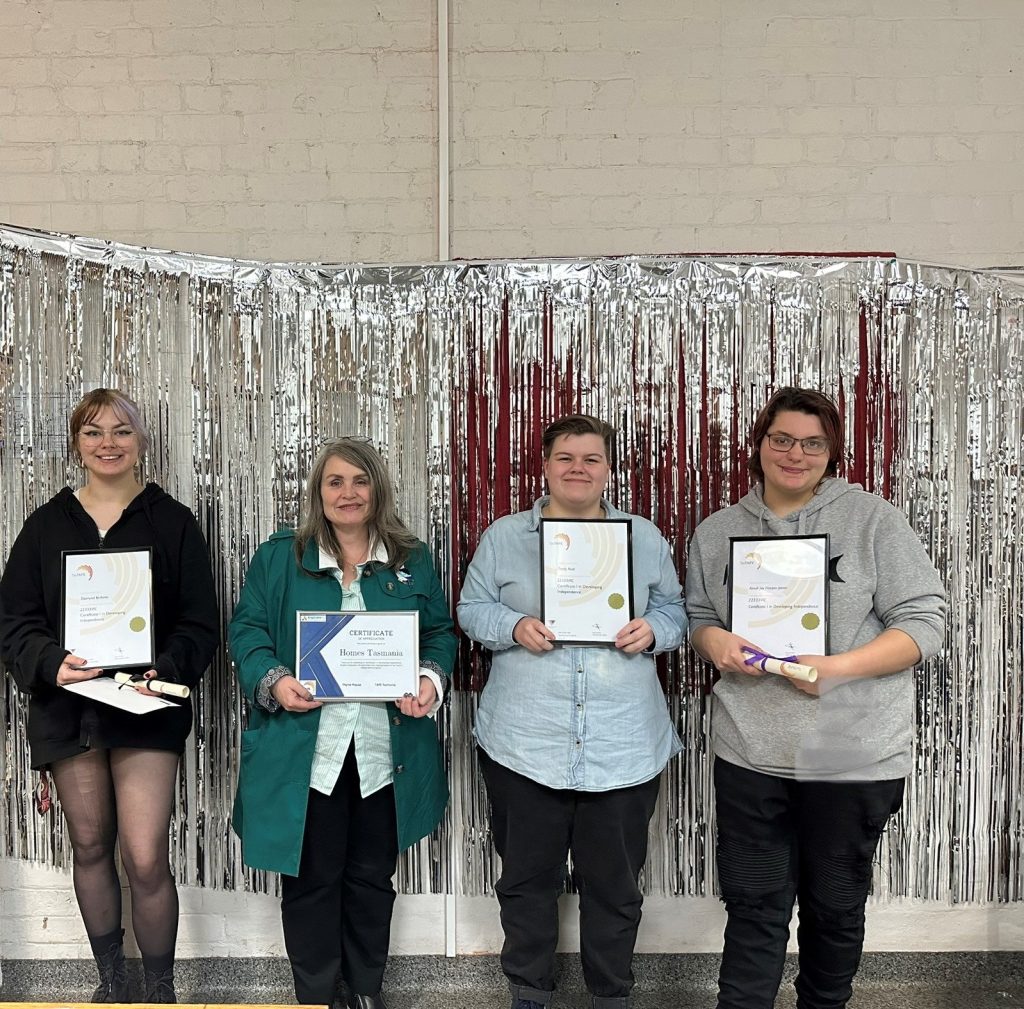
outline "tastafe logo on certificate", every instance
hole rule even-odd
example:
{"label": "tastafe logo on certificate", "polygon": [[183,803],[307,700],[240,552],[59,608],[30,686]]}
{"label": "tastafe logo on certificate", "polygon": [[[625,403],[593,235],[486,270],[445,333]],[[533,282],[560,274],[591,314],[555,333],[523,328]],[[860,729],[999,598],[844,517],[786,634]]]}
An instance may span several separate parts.
{"label": "tastafe logo on certificate", "polygon": [[364,611],[300,611],[296,616],[296,677],[318,701],[373,701],[394,700],[419,689],[419,615],[417,611],[368,612]]}

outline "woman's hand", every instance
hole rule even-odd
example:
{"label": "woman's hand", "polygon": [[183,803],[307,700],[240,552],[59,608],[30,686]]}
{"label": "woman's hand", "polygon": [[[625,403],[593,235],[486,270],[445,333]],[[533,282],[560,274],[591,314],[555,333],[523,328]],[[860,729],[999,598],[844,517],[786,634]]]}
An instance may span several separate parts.
{"label": "woman's hand", "polygon": [[548,629],[541,621],[533,617],[523,617],[517,623],[513,631],[513,639],[533,654],[541,654],[554,648],[552,642],[555,638],[555,634]]}
{"label": "woman's hand", "polygon": [[313,699],[308,690],[293,676],[284,676],[275,683],[271,689],[271,694],[284,710],[296,712],[301,712],[313,710],[322,706],[323,702]]}
{"label": "woman's hand", "polygon": [[[146,688],[141,682],[132,684],[137,692],[144,695],[156,697],[163,697],[164,695],[157,693]],[[143,681],[156,678],[158,674],[155,669],[151,669],[142,674]]]}
{"label": "woman's hand", "polygon": [[428,676],[420,676],[419,695],[415,698],[410,694],[396,700],[395,704],[403,714],[409,717],[418,718],[429,715],[437,699],[437,692],[434,684]]}
{"label": "woman's hand", "polygon": [[85,669],[81,668],[87,661],[86,659],[72,654],[68,654],[58,669],[56,680],[58,687],[73,683],[83,682],[97,677],[103,673],[103,668],[93,668]]}
{"label": "woman's hand", "polygon": [[628,654],[638,653],[650,647],[654,641],[654,633],[648,622],[643,617],[633,619],[618,632],[615,641],[615,647]]}
{"label": "woman's hand", "polygon": [[756,666],[746,662],[752,657],[751,653],[761,653],[759,648],[745,639],[722,628],[708,625],[698,628],[692,636],[692,641],[696,649],[721,672],[731,672],[754,676],[764,676],[764,672]]}

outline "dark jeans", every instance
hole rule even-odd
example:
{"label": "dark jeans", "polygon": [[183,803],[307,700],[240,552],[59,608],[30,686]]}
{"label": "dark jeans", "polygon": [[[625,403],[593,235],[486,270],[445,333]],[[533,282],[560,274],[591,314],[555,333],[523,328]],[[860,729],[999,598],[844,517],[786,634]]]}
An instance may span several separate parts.
{"label": "dark jeans", "polygon": [[639,785],[597,793],[545,787],[503,766],[478,750],[491,805],[493,839],[502,863],[502,874],[495,887],[505,939],[500,960],[515,995],[547,1004],[555,985],[555,953],[558,935],[558,898],[562,890],[567,855],[571,852],[580,905],[581,960],[585,982],[599,1005],[623,1005],[634,983],[631,964],[643,902],[637,879],[647,856],[648,825],[656,803],[659,783],[657,778]]}
{"label": "dark jeans", "polygon": [[380,989],[389,947],[391,918],[395,895],[392,883],[398,852],[394,791],[390,785],[364,799],[360,795],[354,750],[350,747],[339,779],[330,797],[310,789],[299,876],[282,876],[282,920],[286,948],[292,969],[298,1003],[328,1005],[333,1002],[339,977],[357,994],[376,994]]}
{"label": "dark jeans", "polygon": [[865,910],[875,849],[889,816],[901,808],[904,779],[860,782],[797,781],[750,771],[716,758],[714,767],[717,823],[717,859],[719,880],[728,915],[719,984],[719,1009],[772,1009],[782,976],[794,900],[798,901],[799,972],[795,982],[798,1009],[843,1009],[850,997],[863,946]]}

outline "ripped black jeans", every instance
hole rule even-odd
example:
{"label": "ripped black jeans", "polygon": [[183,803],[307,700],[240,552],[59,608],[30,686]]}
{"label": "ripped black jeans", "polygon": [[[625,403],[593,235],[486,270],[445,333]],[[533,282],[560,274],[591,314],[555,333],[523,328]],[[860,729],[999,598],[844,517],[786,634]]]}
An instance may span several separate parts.
{"label": "ripped black jeans", "polygon": [[718,876],[728,915],[719,983],[719,1009],[772,1009],[782,976],[794,900],[798,903],[799,972],[795,982],[798,1009],[842,1009],[847,1005],[862,952],[866,901],[870,886],[873,855],[887,820],[903,804],[904,780],[853,782],[798,781],[754,772],[715,758]]}

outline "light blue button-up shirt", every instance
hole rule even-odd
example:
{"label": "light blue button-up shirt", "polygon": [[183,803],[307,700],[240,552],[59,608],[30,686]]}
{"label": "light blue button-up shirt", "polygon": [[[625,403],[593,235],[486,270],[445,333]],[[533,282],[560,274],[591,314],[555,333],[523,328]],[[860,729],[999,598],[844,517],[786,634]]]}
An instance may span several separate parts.
{"label": "light blue button-up shirt", "polygon": [[611,645],[591,647],[557,646],[551,651],[536,656],[513,641],[513,628],[524,616],[540,617],[540,564],[539,519],[547,498],[542,498],[528,511],[500,518],[485,531],[466,575],[457,611],[461,630],[493,652],[490,676],[480,698],[474,734],[480,746],[497,762],[546,786],[584,791],[602,791],[639,784],[656,776],[681,748],[655,668],[653,653],[676,650],[682,643],[687,624],[680,585],[668,544],[653,523],[603,504],[607,518],[631,520],[635,615],[645,617],[656,636],[653,652],[628,655]]}

